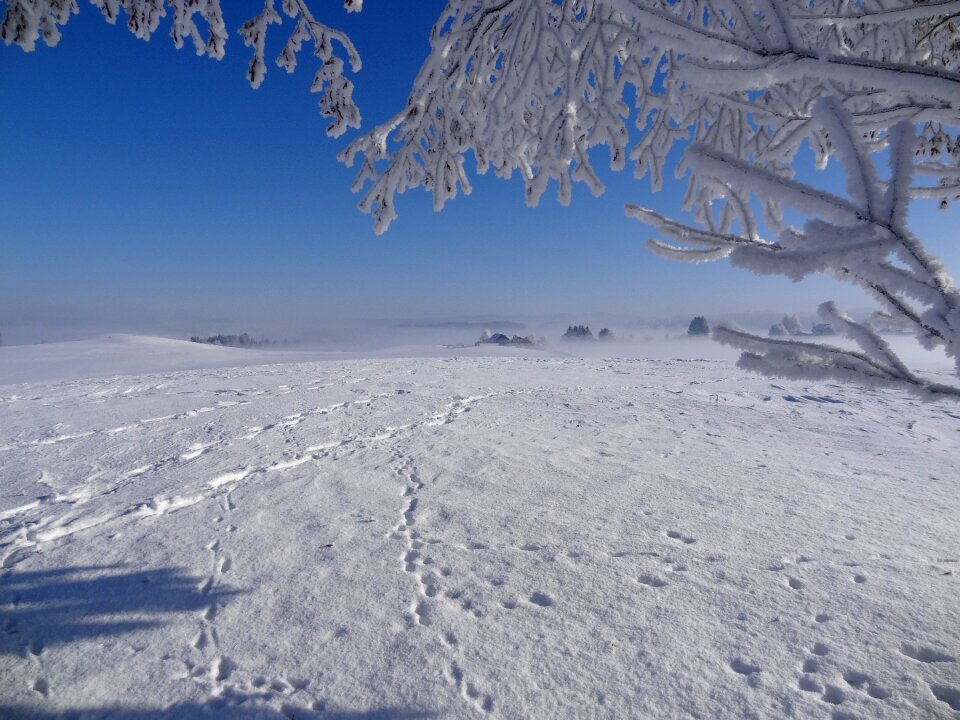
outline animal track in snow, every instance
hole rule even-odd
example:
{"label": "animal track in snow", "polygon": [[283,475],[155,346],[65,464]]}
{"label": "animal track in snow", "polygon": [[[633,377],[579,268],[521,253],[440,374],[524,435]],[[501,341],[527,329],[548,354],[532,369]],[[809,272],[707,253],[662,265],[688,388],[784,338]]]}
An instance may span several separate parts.
{"label": "animal track in snow", "polygon": [[544,607],[544,608],[552,606],[554,603],[553,599],[548,595],[540,591],[536,591],[529,597],[529,602],[540,607]]}
{"label": "animal track in snow", "polygon": [[666,581],[661,578],[652,575],[644,574],[637,578],[638,582],[644,585],[655,588],[660,588],[667,585]]}
{"label": "animal track in snow", "polygon": [[[427,566],[428,558],[424,558],[424,550],[432,541],[425,541],[417,528],[419,519],[420,500],[418,495],[426,485],[419,477],[412,459],[397,451],[395,455],[398,461],[393,470],[406,485],[400,495],[407,501],[402,505],[400,520],[387,537],[404,541],[405,550],[399,557],[404,572],[413,575],[417,582],[417,597],[412,601],[407,617],[411,627],[431,628],[435,625],[436,603],[444,598],[449,601],[457,602],[462,609],[478,618],[482,613],[469,598],[463,598],[462,593],[455,590],[449,590],[441,596],[441,578],[449,577],[452,573],[449,568],[441,568],[439,574]],[[446,675],[456,689],[460,697],[480,712],[489,713],[493,711],[493,697],[481,692],[474,683],[468,680],[463,670],[457,662],[452,662]],[[460,653],[460,645],[456,635],[449,631],[441,631],[440,638],[451,651]],[[471,549],[487,549],[482,543],[472,543]]]}
{"label": "animal track in snow", "polygon": [[[42,642],[35,639],[24,648],[23,653],[37,668],[37,676],[31,686],[34,691],[46,698],[49,695],[50,687],[48,680],[44,677],[44,662],[42,657],[45,649]],[[18,630],[15,619],[12,622],[5,625],[4,629],[8,632],[16,633]],[[14,604],[19,604],[19,599],[15,599]]]}
{"label": "animal track in snow", "polygon": [[821,697],[824,702],[835,705],[842,704],[846,698],[844,691],[839,687],[832,685],[826,685],[825,689]]}
{"label": "animal track in snow", "polygon": [[[212,477],[201,492],[180,496],[156,496],[120,512],[86,515],[71,511],[59,518],[44,521],[42,527],[20,533],[7,547],[0,560],[3,568],[13,567],[27,556],[28,551],[48,542],[127,518],[142,518],[164,515],[218,497],[252,475],[293,467],[324,457],[327,451],[356,442],[381,440],[393,436],[389,434],[367,437],[351,437],[305,450],[307,454],[260,467],[245,467]],[[126,473],[122,484],[112,486],[108,492],[116,492],[122,485],[133,482],[144,473],[160,471],[168,465],[192,459],[215,448],[228,447],[231,441],[224,440],[211,444],[194,444],[186,452],[136,468]],[[315,414],[323,415],[340,408],[368,405],[379,397],[389,397],[388,392],[316,409],[302,413],[304,417]],[[139,424],[149,424],[181,419],[212,411],[217,408],[201,408],[176,415],[143,419]],[[39,500],[37,505],[15,508],[17,514],[26,512],[39,506]],[[77,497],[76,501],[91,499],[97,495],[88,489],[84,498]],[[62,496],[54,499],[74,503],[70,496]],[[260,431],[281,426],[276,423],[259,429]],[[418,482],[413,485],[411,493],[423,485]],[[294,416],[287,416],[285,420],[292,420]]]}
{"label": "animal track in snow", "polygon": [[738,657],[730,661],[729,665],[731,669],[736,673],[747,676],[753,675],[760,672],[761,668],[757,665],[744,660]]}
{"label": "animal track in snow", "polygon": [[237,669],[237,665],[229,657],[223,656],[219,656],[213,664],[212,673],[216,682],[223,682],[229,679],[232,673]]}
{"label": "animal track in snow", "polygon": [[412,611],[413,616],[417,625],[424,626],[430,626],[432,623],[432,609],[430,604],[424,600],[414,604]]}
{"label": "animal track in snow", "polygon": [[[204,660],[200,663],[185,661],[188,676],[207,687],[210,682],[214,685],[214,695],[221,696],[235,690],[235,683],[229,682],[238,666],[232,659],[222,653],[216,627],[217,616],[225,606],[220,600],[213,598],[207,607],[200,613],[198,630],[190,645]],[[202,596],[210,596],[223,581],[224,575],[230,572],[233,566],[233,559],[225,549],[231,535],[238,529],[233,524],[227,523],[216,538],[204,547],[210,554],[210,573],[198,588]],[[220,496],[220,506],[227,517],[236,509],[229,489]]]}
{"label": "animal track in snow", "polygon": [[806,692],[815,693],[822,693],[824,689],[822,685],[813,678],[805,675],[799,679],[798,684],[799,689]]}
{"label": "animal track in snow", "polygon": [[[124,426],[98,429],[68,434],[55,434],[25,442],[19,445],[7,446],[2,449],[20,449],[32,447],[56,445],[75,440],[86,439],[97,436],[114,436],[161,422],[178,421],[189,419],[199,415],[229,408],[246,405],[250,401],[219,401],[215,407],[208,406],[184,411],[180,413],[157,417],[145,418]],[[184,453],[183,460],[191,460],[210,449],[214,447],[220,443],[208,446],[195,446],[190,448]],[[56,430],[64,426],[58,425],[52,429]]]}
{"label": "animal track in snow", "polygon": [[417,596],[412,602],[407,615],[407,620],[411,627],[426,627],[431,625],[434,609],[432,604],[440,591],[440,577],[424,563],[423,551],[426,545],[419,532],[413,527],[418,523],[417,511],[420,503],[417,493],[426,486],[419,478],[412,460],[398,451],[395,455],[398,461],[393,471],[406,483],[401,496],[407,500],[401,511],[400,521],[387,536],[391,538],[404,541],[405,549],[400,558],[404,572],[413,575],[417,582]]}
{"label": "animal track in snow", "polygon": [[843,673],[843,678],[846,683],[853,688],[866,692],[871,697],[882,700],[887,699],[892,695],[889,691],[876,684],[874,680],[868,675],[864,673],[856,671],[849,670]]}
{"label": "animal track in snow", "polygon": [[936,649],[924,646],[904,643],[900,647],[900,653],[920,663],[942,663],[955,662],[956,658],[940,651]]}
{"label": "animal track in snow", "polygon": [[960,712],[960,689],[942,684],[931,684],[930,689],[935,698],[941,702],[949,706],[952,710]]}
{"label": "animal track in snow", "polygon": [[460,415],[471,410],[470,405],[478,401],[493,397],[496,393],[488,393],[484,395],[471,396],[459,398],[448,404],[446,411],[438,413],[428,418],[423,424],[427,427],[435,427],[450,424]]}
{"label": "animal track in snow", "polygon": [[471,682],[467,681],[464,673],[457,663],[453,663],[448,670],[448,678],[456,687],[461,696],[477,709],[484,713],[489,713],[493,711],[493,700],[491,696],[482,694],[478,688]]}
{"label": "animal track in snow", "polygon": [[696,538],[689,537],[684,535],[680,532],[676,530],[669,530],[665,533],[668,538],[681,541],[685,544],[692,544],[696,542]]}

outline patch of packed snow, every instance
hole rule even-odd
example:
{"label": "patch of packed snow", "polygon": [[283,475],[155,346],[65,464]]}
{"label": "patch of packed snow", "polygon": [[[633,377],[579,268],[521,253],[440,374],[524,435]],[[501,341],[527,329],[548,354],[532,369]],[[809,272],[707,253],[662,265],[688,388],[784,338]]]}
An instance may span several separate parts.
{"label": "patch of packed snow", "polygon": [[[235,718],[417,717],[608,718],[955,718],[960,707],[960,502],[956,489],[960,407],[922,402],[902,393],[822,384],[770,383],[721,360],[580,359],[542,353],[456,351],[458,356],[274,363],[275,356],[165,341],[127,341],[111,376],[83,377],[67,346],[18,349],[22,381],[0,385],[0,717]],[[97,369],[119,349],[115,341],[82,344]]]}

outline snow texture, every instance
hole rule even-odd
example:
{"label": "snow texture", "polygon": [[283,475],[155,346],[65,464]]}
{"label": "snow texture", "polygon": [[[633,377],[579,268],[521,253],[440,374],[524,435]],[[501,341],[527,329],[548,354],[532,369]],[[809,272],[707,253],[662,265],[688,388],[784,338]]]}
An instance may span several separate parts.
{"label": "snow texture", "polygon": [[[123,343],[3,348],[0,377],[16,365],[23,381],[0,387],[0,718],[427,718],[669,718],[955,718],[960,700],[960,500],[955,490],[960,414],[898,390],[791,381],[780,386],[719,361],[586,359],[476,347],[451,356],[269,364],[272,354],[128,337]],[[129,368],[121,374],[80,373],[69,354],[79,349]],[[26,354],[32,354],[38,377],[26,377]]]}

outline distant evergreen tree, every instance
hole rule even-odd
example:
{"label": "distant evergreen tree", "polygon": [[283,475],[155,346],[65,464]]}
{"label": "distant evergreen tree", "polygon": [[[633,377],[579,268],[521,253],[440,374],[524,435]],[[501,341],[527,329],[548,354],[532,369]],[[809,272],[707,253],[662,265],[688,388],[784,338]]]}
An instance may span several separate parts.
{"label": "distant evergreen tree", "polygon": [[581,340],[594,339],[593,335],[589,327],[584,325],[570,325],[563,337],[564,339]]}
{"label": "distant evergreen tree", "polygon": [[697,336],[709,335],[710,330],[705,317],[703,316],[695,316],[688,327],[688,335]]}
{"label": "distant evergreen tree", "polygon": [[610,341],[614,339],[614,333],[608,328],[602,328],[598,335],[598,339],[606,341]]}

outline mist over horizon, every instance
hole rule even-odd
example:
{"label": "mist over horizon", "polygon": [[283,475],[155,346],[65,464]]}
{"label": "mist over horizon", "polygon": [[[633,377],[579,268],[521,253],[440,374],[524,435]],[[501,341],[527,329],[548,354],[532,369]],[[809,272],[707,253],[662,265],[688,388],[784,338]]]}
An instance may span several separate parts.
{"label": "mist over horizon", "polygon": [[[245,333],[255,340],[297,347],[352,351],[402,345],[469,344],[477,340],[484,329],[511,335],[543,337],[549,342],[558,341],[569,325],[588,325],[595,335],[603,328],[610,328],[619,341],[685,334],[691,319],[703,314],[711,325],[721,322],[733,322],[748,329],[764,331],[788,314],[796,314],[806,326],[818,320],[814,313],[785,309],[714,313],[706,311],[643,316],[624,313],[577,312],[530,315],[479,314],[475,315],[318,320],[314,323],[292,320],[288,317],[256,315],[247,320],[240,317],[223,317],[193,320],[175,316],[166,321],[153,319],[143,321],[53,317],[19,321],[0,316],[0,332],[5,346],[84,340],[112,334],[140,335],[186,340],[194,336],[237,335]],[[870,311],[865,308],[853,314],[867,317]]]}

